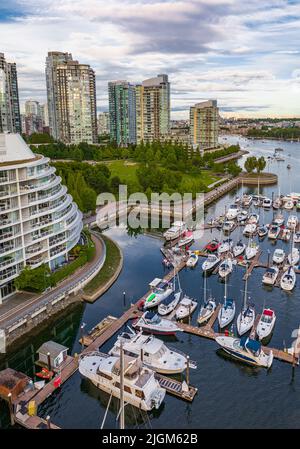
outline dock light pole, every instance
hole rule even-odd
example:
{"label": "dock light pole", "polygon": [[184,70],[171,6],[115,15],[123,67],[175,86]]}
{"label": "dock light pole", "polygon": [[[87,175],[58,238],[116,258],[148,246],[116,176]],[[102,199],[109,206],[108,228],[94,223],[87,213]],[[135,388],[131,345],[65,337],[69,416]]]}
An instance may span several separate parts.
{"label": "dock light pole", "polygon": [[270,251],[268,248],[268,263],[267,264],[269,268],[270,266]]}
{"label": "dock light pole", "polygon": [[46,420],[47,425],[47,429],[51,429],[51,424],[50,417],[51,416],[47,415]]}
{"label": "dock light pole", "polygon": [[121,342],[120,347],[120,429],[123,430],[125,429],[124,402],[124,357],[123,346],[123,342]]}
{"label": "dock light pole", "polygon": [[50,352],[47,353],[47,358],[48,370],[51,371],[51,361]]}
{"label": "dock light pole", "polygon": [[126,293],[127,292],[123,291],[123,302],[124,308],[126,305]]}
{"label": "dock light pole", "polygon": [[81,344],[81,352],[83,352],[84,348],[84,329],[86,325],[85,323],[82,323],[80,327]]}
{"label": "dock light pole", "polygon": [[9,407],[10,419],[11,426],[14,426],[15,422],[14,417],[13,404],[12,399],[12,395],[11,391],[8,395],[8,403]]}
{"label": "dock light pole", "polygon": [[190,358],[187,354],[186,361],[187,359],[186,375],[186,382],[189,387],[189,382],[190,378],[189,380],[190,375],[189,370],[190,372]]}

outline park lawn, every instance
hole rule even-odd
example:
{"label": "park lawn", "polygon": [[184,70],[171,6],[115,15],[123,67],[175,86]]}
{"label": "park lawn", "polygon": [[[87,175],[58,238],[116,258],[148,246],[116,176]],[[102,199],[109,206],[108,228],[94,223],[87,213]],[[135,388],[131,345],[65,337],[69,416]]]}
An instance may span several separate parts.
{"label": "park lawn", "polygon": [[210,184],[211,184],[220,179],[219,177],[214,174],[211,170],[202,170],[200,175],[196,174],[182,174],[182,179],[185,180],[191,181],[195,181],[199,180],[204,183],[207,188]]}
{"label": "park lawn", "polygon": [[111,172],[111,177],[118,176],[119,176],[120,180],[126,184],[132,182],[138,182],[136,174],[136,170],[138,169],[139,165],[139,163],[123,160],[116,160],[118,161],[113,161],[107,162],[107,165]]}

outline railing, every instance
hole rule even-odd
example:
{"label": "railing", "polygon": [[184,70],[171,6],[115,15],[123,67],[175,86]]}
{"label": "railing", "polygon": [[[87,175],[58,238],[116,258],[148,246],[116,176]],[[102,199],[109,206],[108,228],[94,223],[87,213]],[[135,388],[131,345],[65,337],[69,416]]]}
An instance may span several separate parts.
{"label": "railing", "polygon": [[4,267],[12,263],[17,262],[17,260],[13,258],[9,258],[11,259],[8,259],[2,262],[0,262],[0,267]]}
{"label": "railing", "polygon": [[68,237],[65,236],[55,239],[49,241],[50,246],[53,246],[65,240],[66,240],[66,238]]}
{"label": "railing", "polygon": [[8,176],[0,176],[0,184],[3,183],[10,181],[9,180]]}
{"label": "railing", "polygon": [[0,241],[14,236],[13,232],[7,232],[9,233],[1,234],[0,237]]}
{"label": "railing", "polygon": [[55,249],[50,251],[50,257],[52,257],[62,252],[67,250],[67,247],[65,246],[60,246],[62,247],[55,248]]}
{"label": "railing", "polygon": [[0,280],[4,280],[16,274],[17,274],[17,270],[16,267],[13,267],[9,272],[2,274],[0,272]]}
{"label": "railing", "polygon": [[34,247],[30,247],[26,248],[26,254],[33,254],[37,252],[42,251],[43,247],[42,245],[38,245]]}

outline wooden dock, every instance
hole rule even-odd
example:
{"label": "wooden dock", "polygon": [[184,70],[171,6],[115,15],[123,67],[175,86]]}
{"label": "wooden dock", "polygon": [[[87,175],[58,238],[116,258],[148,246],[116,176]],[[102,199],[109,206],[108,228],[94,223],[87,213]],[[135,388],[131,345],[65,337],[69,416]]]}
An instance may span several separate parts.
{"label": "wooden dock", "polygon": [[187,390],[184,389],[184,384],[181,382],[172,378],[157,373],[156,372],[155,377],[158,381],[161,387],[166,389],[167,393],[174,395],[178,397],[187,401],[192,402],[198,390],[197,388],[186,384]]}

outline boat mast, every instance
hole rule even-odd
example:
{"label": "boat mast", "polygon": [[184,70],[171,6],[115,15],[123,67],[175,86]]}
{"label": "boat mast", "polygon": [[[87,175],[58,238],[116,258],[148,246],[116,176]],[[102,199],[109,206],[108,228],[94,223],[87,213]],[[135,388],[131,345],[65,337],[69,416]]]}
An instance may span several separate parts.
{"label": "boat mast", "polygon": [[124,402],[124,356],[123,347],[123,343],[121,340],[120,345],[120,429],[123,430],[125,429]]}
{"label": "boat mast", "polygon": [[204,273],[204,304],[206,304],[206,295],[207,297],[206,292],[206,270]]}
{"label": "boat mast", "polygon": [[[246,275],[245,285],[244,298],[244,302],[243,306],[244,310],[246,309],[247,297],[247,290],[248,278]],[[246,266],[246,269],[248,269],[248,263]]]}

